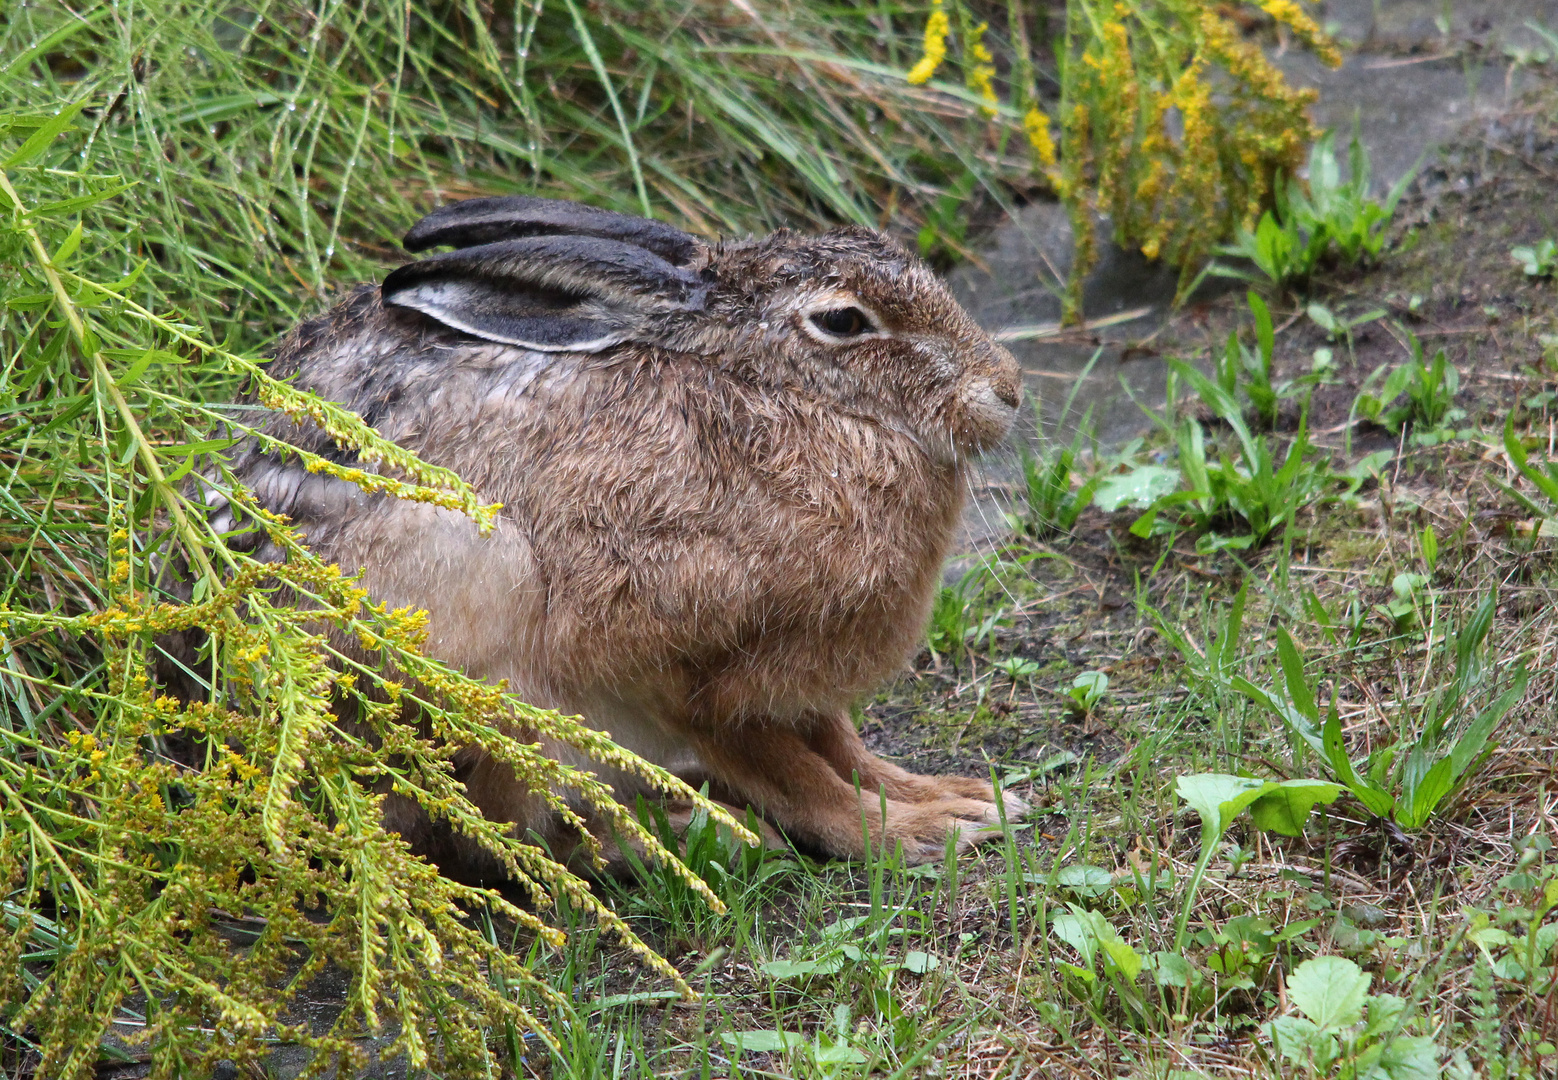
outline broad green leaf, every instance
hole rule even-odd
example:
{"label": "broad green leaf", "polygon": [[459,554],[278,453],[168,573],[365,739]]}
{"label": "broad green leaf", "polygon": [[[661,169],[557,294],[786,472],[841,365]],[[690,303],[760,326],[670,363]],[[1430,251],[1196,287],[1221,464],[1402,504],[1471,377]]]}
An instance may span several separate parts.
{"label": "broad green leaf", "polygon": [[1368,1077],[1378,1077],[1382,1075],[1389,1080],[1438,1080],[1441,1075],[1439,1060],[1439,1051],[1432,1037],[1423,1035],[1413,1036],[1397,1036],[1384,1045],[1374,1071]]}
{"label": "broad green leaf", "polygon": [[1269,1024],[1264,1029],[1282,1056],[1290,1061],[1306,1064],[1313,1058],[1328,1056],[1317,1050],[1330,1036],[1323,1033],[1311,1022],[1301,1017],[1293,1016],[1281,1016]]}
{"label": "broad green leaf", "polygon": [[1506,418],[1504,442],[1507,453],[1515,467],[1553,503],[1558,503],[1558,478],[1546,475],[1529,464],[1524,446],[1520,439],[1514,435],[1513,426],[1514,414],[1510,413]]}
{"label": "broad green leaf", "polygon": [[1418,377],[1419,367],[1415,364],[1403,364],[1391,371],[1384,381],[1380,396],[1382,402],[1387,404],[1403,393],[1414,378]]}
{"label": "broad green leaf", "polygon": [[1193,965],[1178,953],[1160,950],[1151,954],[1147,959],[1147,965],[1154,974],[1155,980],[1161,985],[1179,987],[1189,986],[1196,978],[1196,971]]}
{"label": "broad green leaf", "polygon": [[1409,768],[1403,771],[1403,797],[1397,801],[1397,822],[1407,828],[1416,828],[1425,823],[1439,803],[1453,789],[1455,780],[1450,757],[1440,758],[1425,772],[1415,776],[1410,768],[1422,752],[1415,748],[1407,761]]}
{"label": "broad green leaf", "polygon": [[1094,956],[1096,941],[1090,925],[1074,914],[1061,913],[1054,916],[1050,921],[1051,932],[1057,939],[1070,946],[1082,956],[1086,965],[1091,968]]}
{"label": "broad green leaf", "polygon": [[812,1056],[815,1062],[821,1065],[835,1065],[864,1064],[868,1059],[866,1054],[845,1042],[819,1042],[812,1050]]}
{"label": "broad green leaf", "polygon": [[1117,967],[1127,981],[1132,981],[1139,975],[1143,965],[1141,956],[1119,934],[1101,913],[1084,908],[1074,903],[1068,903],[1068,907],[1112,963]]}
{"label": "broad green leaf", "polygon": [[924,974],[934,970],[940,966],[940,959],[928,952],[917,950],[911,950],[905,954],[902,966],[906,970],[915,974]]}
{"label": "broad green leaf", "polygon": [[1202,847],[1216,842],[1226,830],[1236,816],[1267,790],[1278,787],[1274,782],[1225,774],[1206,773],[1179,776],[1176,780],[1176,790],[1179,796],[1200,815],[1202,823]]}
{"label": "broad green leaf", "polygon": [[1313,727],[1318,727],[1320,723],[1318,709],[1305,675],[1302,659],[1291,637],[1284,628],[1278,627],[1277,632],[1277,650],[1283,673],[1288,699]]}
{"label": "broad green leaf", "polygon": [[1257,343],[1263,362],[1268,371],[1274,349],[1274,333],[1273,322],[1269,309],[1260,296],[1251,289],[1247,294],[1247,303],[1255,319]]}
{"label": "broad green leaf", "polygon": [[1134,981],[1141,971],[1143,964],[1140,954],[1117,934],[1111,932],[1108,936],[1099,936],[1099,944],[1127,981]]}
{"label": "broad green leaf", "polygon": [[1319,956],[1306,961],[1296,968],[1287,983],[1289,1000],[1321,1031],[1334,1032],[1359,1022],[1372,978],[1351,960],[1337,956]]}
{"label": "broad green leaf", "polygon": [[1430,580],[1427,575],[1410,572],[1403,572],[1395,575],[1392,581],[1392,591],[1401,601],[1410,603],[1424,587],[1428,585]]}
{"label": "broad green leaf", "polygon": [[827,975],[837,973],[843,966],[846,958],[836,953],[818,960],[804,961],[776,960],[761,965],[760,970],[771,977],[779,980],[809,977],[813,975]]}
{"label": "broad green leaf", "polygon": [[1214,532],[1209,532],[1197,538],[1195,548],[1197,555],[1210,555],[1223,550],[1245,550],[1254,545],[1256,538],[1252,533],[1235,536],[1223,536]]}
{"label": "broad green leaf", "polygon": [[1477,670],[1477,651],[1481,646],[1490,630],[1497,603],[1496,592],[1490,591],[1479,604],[1473,615],[1460,630],[1455,639],[1456,667],[1455,683],[1460,691],[1464,691],[1467,684]]}
{"label": "broad green leaf", "polygon": [[1281,943],[1302,936],[1320,924],[1322,920],[1318,918],[1312,918],[1287,924],[1273,934],[1272,939],[1273,943]]}
{"label": "broad green leaf", "polygon": [[1075,864],[1061,868],[1056,874],[1055,879],[1056,885],[1078,895],[1085,897],[1097,897],[1106,894],[1113,885],[1113,876],[1108,870],[1095,866]]}
{"label": "broad green leaf", "polygon": [[1334,335],[1341,330],[1341,325],[1329,308],[1317,302],[1312,302],[1307,306],[1306,311],[1308,317],[1329,334]]}
{"label": "broad green leaf", "polygon": [[1514,684],[1482,711],[1450,749],[1451,776],[1453,780],[1459,780],[1475,760],[1481,755],[1491,736],[1494,729],[1513,706],[1524,699],[1527,687],[1528,675],[1523,664],[1517,668]]}
{"label": "broad green leaf", "polygon": [[1395,1029],[1407,1007],[1406,1000],[1394,994],[1382,993],[1369,997],[1367,1004],[1367,1021],[1363,1033],[1364,1038],[1375,1037]]}
{"label": "broad green leaf", "polygon": [[807,1045],[808,1041],[804,1036],[797,1033],[769,1029],[765,1030],[728,1031],[721,1033],[720,1037],[726,1044],[739,1050],[761,1053],[772,1053],[781,1052]]}
{"label": "broad green leaf", "polygon": [[1177,469],[1165,466],[1141,465],[1124,474],[1114,474],[1101,478],[1094,492],[1093,503],[1101,509],[1111,513],[1124,506],[1144,508],[1163,496],[1172,493],[1180,485],[1181,475]]}
{"label": "broad green leaf", "polygon": [[1101,671],[1085,671],[1076,676],[1068,693],[1075,700],[1084,708],[1089,708],[1103,697],[1107,690],[1109,683],[1108,676]]}
{"label": "broad green leaf", "polygon": [[1342,785],[1318,780],[1295,779],[1281,782],[1273,789],[1259,795],[1250,807],[1252,819],[1258,828],[1290,836],[1301,835],[1304,824],[1317,803],[1331,804],[1343,789]]}

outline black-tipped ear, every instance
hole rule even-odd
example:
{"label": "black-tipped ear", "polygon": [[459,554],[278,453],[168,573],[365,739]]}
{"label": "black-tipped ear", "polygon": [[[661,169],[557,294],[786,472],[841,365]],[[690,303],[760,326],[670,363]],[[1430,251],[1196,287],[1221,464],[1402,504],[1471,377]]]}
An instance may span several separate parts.
{"label": "black-tipped ear", "polygon": [[446,325],[484,339],[544,351],[597,351],[627,340],[644,340],[658,316],[702,309],[709,284],[698,273],[670,263],[641,246],[591,236],[543,235],[491,243],[444,253],[399,268],[386,277],[381,290],[385,304],[416,309]]}
{"label": "black-tipped ear", "polygon": [[445,244],[460,248],[531,236],[556,235],[586,236],[615,240],[646,249],[676,266],[691,266],[707,249],[703,243],[685,232],[663,223],[569,201],[524,196],[479,198],[450,203],[428,214],[408,231],[403,242],[406,249],[417,252]]}

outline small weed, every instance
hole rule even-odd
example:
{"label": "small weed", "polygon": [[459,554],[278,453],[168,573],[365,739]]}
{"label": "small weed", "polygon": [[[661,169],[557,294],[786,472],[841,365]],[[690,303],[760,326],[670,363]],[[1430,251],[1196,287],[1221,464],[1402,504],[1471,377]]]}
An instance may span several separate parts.
{"label": "small weed", "polygon": [[[1176,439],[1180,472],[1187,489],[1160,496],[1131,527],[1131,533],[1146,538],[1159,528],[1159,518],[1166,514],[1203,532],[1195,544],[1199,553],[1256,547],[1278,528],[1291,522],[1297,511],[1317,500],[1330,485],[1333,475],[1323,463],[1309,458],[1310,448],[1304,419],[1280,466],[1271,436],[1252,434],[1234,397],[1184,362],[1172,359],[1169,392],[1171,405],[1177,391],[1176,378],[1185,380],[1196,390],[1203,402],[1234,431],[1237,457],[1209,453],[1204,430],[1197,419],[1187,416],[1174,423],[1158,421]],[[1231,527],[1231,536],[1214,531]]]}
{"label": "small weed", "polygon": [[1264,1030],[1281,1056],[1302,1071],[1302,1076],[1347,1078],[1382,1077],[1437,1077],[1440,1052],[1431,1036],[1401,1034],[1409,1021],[1408,1002],[1392,994],[1369,994],[1372,977],[1351,960],[1336,956],[1319,956],[1299,964],[1287,981],[1288,1000],[1303,1016],[1284,1015],[1264,1026]]}
{"label": "small weed", "polygon": [[[639,798],[636,812],[642,826],[715,894],[727,909],[723,914],[712,910],[688,882],[686,875],[664,859],[647,863],[626,841],[619,843],[624,859],[635,874],[632,886],[611,882],[620,909],[656,920],[673,941],[706,952],[724,940],[741,950],[750,945],[763,895],[779,876],[798,868],[796,862],[762,847],[745,845],[701,809],[694,811],[684,832],[678,837],[664,808]],[[747,809],[746,827],[757,835],[760,825],[753,810]]]}
{"label": "small weed", "polygon": [[1060,447],[1036,453],[1026,446],[1022,447],[1021,456],[1026,502],[1026,514],[1013,522],[1027,535],[1037,538],[1069,534],[1083,510],[1090,504],[1103,477],[1096,475],[1077,486],[1073,484],[1076,466],[1082,451],[1084,433],[1079,429],[1069,447]]}
{"label": "small weed", "polygon": [[1415,735],[1398,728],[1396,739],[1376,745],[1359,767],[1346,751],[1335,695],[1323,721],[1314,686],[1307,680],[1298,650],[1287,631],[1279,627],[1276,635],[1284,689],[1263,689],[1236,675],[1229,683],[1274,716],[1317,755],[1373,816],[1390,818],[1405,828],[1420,828],[1446,799],[1459,791],[1491,753],[1493,732],[1506,713],[1526,695],[1527,675],[1523,662],[1517,663],[1507,688],[1467,720],[1471,701],[1491,680],[1483,649],[1497,604],[1490,592],[1456,633],[1446,635],[1443,654],[1454,665],[1451,679],[1419,707],[1403,709],[1415,722]]}
{"label": "small weed", "polygon": [[[1512,412],[1505,420],[1504,443],[1510,461],[1525,479],[1529,481],[1547,502],[1540,502],[1515,488],[1495,478],[1493,482],[1528,512],[1536,516],[1538,520],[1535,530],[1538,536],[1551,538],[1558,537],[1558,461],[1545,461],[1540,469],[1530,461],[1526,442],[1514,433],[1514,416]],[[1538,446],[1545,440],[1533,440]]]}
{"label": "small weed", "polygon": [[1375,606],[1375,610],[1387,619],[1397,633],[1405,632],[1414,622],[1421,622],[1420,614],[1423,601],[1429,594],[1430,579],[1428,575],[1410,572],[1400,572],[1392,578],[1391,587],[1394,599]]}
{"label": "small weed", "polygon": [[1367,623],[1368,606],[1361,597],[1356,594],[1349,598],[1344,609],[1339,603],[1334,614],[1311,588],[1302,594],[1301,601],[1306,612],[1320,629],[1326,640],[1333,645],[1338,645],[1345,641],[1345,646],[1348,650],[1357,648],[1362,638],[1364,628]]}
{"label": "small weed", "polygon": [[1237,332],[1230,332],[1221,358],[1217,361],[1216,376],[1218,386],[1230,397],[1238,397],[1241,393],[1248,401],[1260,426],[1269,429],[1276,425],[1280,401],[1297,396],[1318,379],[1309,377],[1277,384],[1272,383],[1274,343],[1273,324],[1269,308],[1254,291],[1247,293],[1247,301],[1255,322],[1256,348],[1252,350],[1240,340]]}
{"label": "small weed", "polygon": [[1516,246],[1509,251],[1512,259],[1518,263],[1527,277],[1536,278],[1552,278],[1558,271],[1558,242],[1551,238],[1544,238],[1534,245],[1528,246]]}
{"label": "small weed", "polygon": [[1297,779],[1278,782],[1224,774],[1207,773],[1180,776],[1175,784],[1178,795],[1199,814],[1201,822],[1201,853],[1185,891],[1174,940],[1175,951],[1183,948],[1189,918],[1200,885],[1223,836],[1238,815],[1248,809],[1257,828],[1297,837],[1315,805],[1332,803],[1341,792],[1341,785],[1313,779]]}
{"label": "small weed", "polygon": [[[1090,406],[1081,419],[1069,447],[1053,444],[1045,438],[1041,398],[1034,396],[1035,435],[1045,449],[1036,453],[1025,443],[1021,449],[1021,463],[1024,479],[1026,510],[1023,516],[1009,515],[1008,520],[1014,530],[1038,539],[1070,534],[1080,514],[1090,505],[1106,471],[1094,468],[1094,476],[1076,485],[1077,470],[1085,444],[1091,440],[1092,410]],[[1065,425],[1077,394],[1104,353],[1100,347],[1095,351],[1074,382],[1061,407],[1058,424]]]}
{"label": "small weed", "polygon": [[1305,309],[1306,315],[1318,326],[1325,331],[1330,341],[1345,340],[1350,356],[1353,348],[1353,331],[1359,327],[1383,317],[1388,314],[1384,308],[1373,308],[1355,316],[1348,316],[1340,314],[1320,302],[1310,302]]}
{"label": "small weed", "polygon": [[1075,677],[1066,693],[1071,700],[1073,709],[1083,716],[1090,715],[1106,694],[1109,684],[1109,677],[1101,671],[1084,671]]}
{"label": "small weed", "polygon": [[[1219,249],[1222,254],[1247,259],[1275,286],[1303,285],[1327,260],[1346,267],[1377,258],[1383,252],[1394,211],[1416,170],[1412,170],[1391,188],[1382,204],[1369,196],[1370,172],[1369,156],[1355,133],[1348,149],[1349,176],[1344,182],[1334,148],[1334,132],[1327,132],[1310,147],[1307,185],[1294,177],[1277,188],[1275,210],[1263,213],[1254,230],[1241,228],[1234,243]],[[1243,270],[1219,266],[1213,271],[1223,275],[1253,279]]]}
{"label": "small weed", "polygon": [[927,644],[936,660],[949,659],[956,669],[959,660],[986,646],[995,628],[1005,615],[1005,610],[999,607],[991,608],[989,597],[992,575],[988,567],[978,566],[967,572],[954,587],[941,587],[933,604],[931,617],[927,630]]}
{"label": "small weed", "polygon": [[[1385,370],[1383,364],[1366,378],[1352,408],[1352,413],[1398,433],[1404,424],[1412,425],[1414,445],[1431,445],[1457,437],[1470,437],[1471,432],[1459,433],[1448,429],[1449,424],[1466,417],[1465,411],[1453,405],[1461,383],[1458,371],[1448,360],[1444,349],[1437,350],[1431,362],[1425,362],[1422,345],[1416,336],[1409,334],[1410,360],[1390,371],[1377,394],[1372,389]],[[1406,401],[1395,404],[1403,395]]]}
{"label": "small weed", "polygon": [[1523,985],[1533,995],[1549,995],[1558,984],[1558,968],[1551,963],[1558,940],[1558,922],[1546,924],[1547,915],[1558,909],[1558,863],[1546,861],[1553,847],[1549,837],[1537,833],[1524,839],[1517,848],[1520,852],[1514,872],[1500,879],[1498,887],[1514,894],[1514,903],[1499,900],[1491,911],[1473,909],[1467,912],[1469,923],[1466,938],[1483,953],[1494,978]]}

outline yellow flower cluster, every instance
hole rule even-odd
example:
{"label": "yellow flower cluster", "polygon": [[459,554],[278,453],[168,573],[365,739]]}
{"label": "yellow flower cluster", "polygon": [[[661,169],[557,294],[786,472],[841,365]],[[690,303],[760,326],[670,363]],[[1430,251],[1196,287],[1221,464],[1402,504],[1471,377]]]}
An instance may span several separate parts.
{"label": "yellow flower cluster", "polygon": [[[1095,261],[1097,222],[1108,221],[1117,242],[1137,246],[1149,257],[1169,260],[1180,268],[1182,285],[1193,280],[1208,252],[1242,222],[1268,204],[1274,178],[1297,167],[1313,132],[1304,110],[1312,94],[1291,87],[1257,44],[1245,38],[1225,6],[1202,0],[1069,0],[1060,105],[1053,118],[1035,104],[1022,120],[1036,167],[1068,209],[1076,241],[1065,317],[1080,317],[1081,282]],[[1249,0],[1333,65],[1340,56],[1297,0]]]}
{"label": "yellow flower cluster", "polygon": [[1338,49],[1308,14],[1304,12],[1295,0],[1257,0],[1259,7],[1279,23],[1289,26],[1303,43],[1312,50],[1330,67],[1339,67],[1343,60]]}
{"label": "yellow flower cluster", "polygon": [[995,117],[1000,103],[993,86],[993,78],[996,72],[993,56],[984,42],[984,35],[988,29],[988,23],[981,23],[968,34],[967,54],[972,61],[966,73],[966,85],[982,99],[981,111],[988,117]]}
{"label": "yellow flower cluster", "polygon": [[1050,118],[1039,105],[1034,105],[1026,113],[1023,120],[1025,133],[1039,163],[1043,170],[1048,174],[1054,171],[1057,161],[1056,148],[1050,133]]}
{"label": "yellow flower cluster", "polygon": [[[1313,131],[1305,112],[1313,92],[1292,88],[1256,43],[1245,39],[1227,5],[1201,0],[1069,0],[1059,109],[1052,116],[1037,100],[1033,86],[1016,87],[1023,128],[1035,166],[1068,210],[1076,240],[1065,317],[1080,316],[1081,282],[1096,259],[1096,222],[1109,221],[1118,242],[1138,246],[1148,257],[1172,260],[1188,284],[1213,246],[1269,203],[1274,178],[1297,167]],[[961,20],[966,83],[988,118],[1000,115],[993,57],[984,40],[988,24],[971,25]],[[1248,0],[1334,67],[1341,55],[1298,0]],[[924,32],[924,55],[906,75],[911,84],[925,84],[945,60],[952,28],[941,0],[935,0]],[[1026,81],[1033,69],[1019,56],[1013,66],[1014,81]]]}
{"label": "yellow flower cluster", "polygon": [[261,441],[281,453],[299,453],[309,471],[325,473],[355,484],[371,493],[386,493],[402,499],[425,502],[460,512],[475,521],[484,536],[494,529],[500,504],[482,504],[473,489],[451,470],[428,464],[376,432],[352,412],[257,372],[259,402],[265,407],[282,413],[297,422],[310,421],[326,432],[339,447],[356,452],[360,460],[369,464],[382,462],[406,477],[408,482],[339,465],[260,434]]}
{"label": "yellow flower cluster", "polygon": [[923,57],[907,72],[906,79],[911,85],[923,85],[933,76],[945,58],[947,47],[947,39],[950,33],[950,23],[940,0],[935,0],[934,7],[927,20],[924,34]]}

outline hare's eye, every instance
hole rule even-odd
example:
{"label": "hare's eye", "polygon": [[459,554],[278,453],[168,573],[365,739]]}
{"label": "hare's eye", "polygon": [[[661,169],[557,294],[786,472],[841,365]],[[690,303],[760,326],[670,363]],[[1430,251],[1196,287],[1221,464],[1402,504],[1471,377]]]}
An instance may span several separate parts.
{"label": "hare's eye", "polygon": [[812,314],[811,321],[819,329],[834,336],[849,337],[870,332],[874,329],[864,313],[857,307],[848,307]]}

